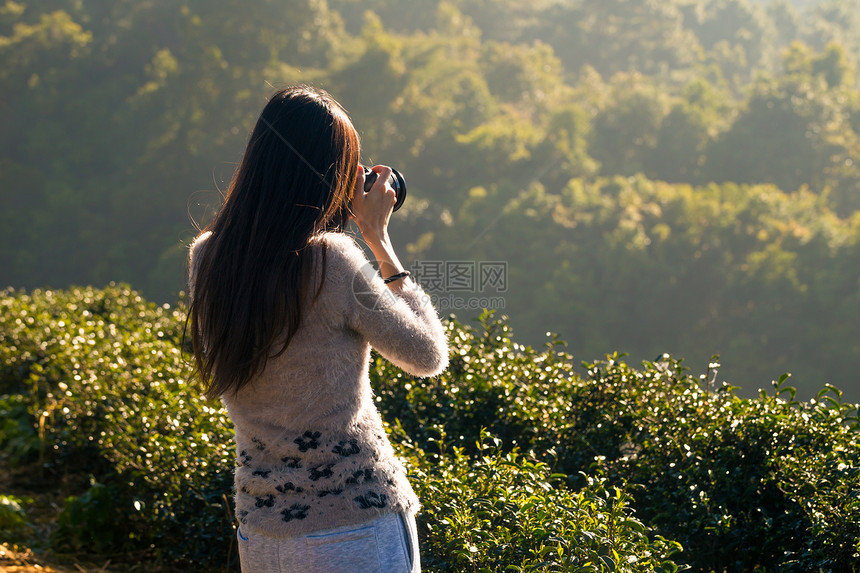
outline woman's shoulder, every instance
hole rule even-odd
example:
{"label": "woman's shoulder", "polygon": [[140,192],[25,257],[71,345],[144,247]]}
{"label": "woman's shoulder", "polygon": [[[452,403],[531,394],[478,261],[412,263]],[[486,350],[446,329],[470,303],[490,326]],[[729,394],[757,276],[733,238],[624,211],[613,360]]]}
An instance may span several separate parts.
{"label": "woman's shoulder", "polygon": [[205,231],[196,237],[192,242],[189,248],[189,257],[192,261],[197,258],[202,251],[205,245],[208,241],[212,234],[211,231]]}
{"label": "woman's shoulder", "polygon": [[209,230],[197,236],[191,244],[189,248],[188,259],[188,280],[189,292],[193,293],[201,257],[204,247],[212,234]]}
{"label": "woman's shoulder", "polygon": [[343,232],[327,232],[319,235],[319,241],[325,244],[326,250],[327,267],[345,267],[355,269],[361,267],[369,261],[364,252],[353,237],[353,236]]}
{"label": "woman's shoulder", "polygon": [[329,231],[323,233],[318,236],[319,240],[326,243],[330,247],[342,250],[359,249],[358,245],[354,237],[346,232],[338,231]]}
{"label": "woman's shoulder", "polygon": [[312,242],[314,255],[314,274],[317,279],[322,281],[322,298],[329,301],[339,301],[334,303],[339,312],[355,298],[350,295],[355,287],[356,276],[361,273],[372,272],[372,268],[363,250],[352,236],[343,232],[326,232],[314,237]]}

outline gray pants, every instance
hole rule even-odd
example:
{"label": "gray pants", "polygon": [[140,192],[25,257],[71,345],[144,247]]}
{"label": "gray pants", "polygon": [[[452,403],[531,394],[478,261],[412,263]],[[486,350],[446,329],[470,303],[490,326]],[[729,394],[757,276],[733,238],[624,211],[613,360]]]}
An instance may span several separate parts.
{"label": "gray pants", "polygon": [[242,573],[421,573],[416,524],[414,514],[387,514],[367,523],[316,531],[297,538],[279,539],[255,533],[247,533],[240,528],[237,534]]}

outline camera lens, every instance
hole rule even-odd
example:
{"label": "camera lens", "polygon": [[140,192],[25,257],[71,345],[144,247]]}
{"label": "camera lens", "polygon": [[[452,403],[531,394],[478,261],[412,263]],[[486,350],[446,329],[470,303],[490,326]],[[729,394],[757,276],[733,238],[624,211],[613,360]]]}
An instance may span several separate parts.
{"label": "camera lens", "polygon": [[[396,169],[391,169],[392,172],[388,181],[396,195],[396,202],[392,211],[397,211],[405,201],[406,195],[406,184],[405,179]],[[364,191],[369,192],[378,177],[377,173],[372,171],[368,168],[364,167],[365,182],[364,183]]]}
{"label": "camera lens", "polygon": [[389,181],[396,194],[396,202],[392,211],[396,211],[402,206],[405,201],[407,192],[406,191],[406,183],[404,177],[396,170],[392,168],[392,173],[389,179]]}

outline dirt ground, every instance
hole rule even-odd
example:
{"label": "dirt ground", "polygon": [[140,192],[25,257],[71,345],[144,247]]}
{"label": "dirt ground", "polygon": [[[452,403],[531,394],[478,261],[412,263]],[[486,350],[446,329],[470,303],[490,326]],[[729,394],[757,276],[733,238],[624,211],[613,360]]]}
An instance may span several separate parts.
{"label": "dirt ground", "polygon": [[146,552],[138,552],[108,555],[66,554],[61,555],[39,549],[49,545],[48,541],[64,502],[55,481],[51,478],[39,480],[34,478],[39,473],[28,468],[9,470],[0,458],[0,494],[16,496],[24,500],[31,533],[29,537],[15,537],[20,544],[11,542],[0,534],[0,573],[169,573],[176,573],[174,568],[167,569],[154,563]]}
{"label": "dirt ground", "polygon": [[81,567],[74,569],[70,569],[53,566],[44,562],[31,551],[26,548],[17,547],[6,544],[0,544],[0,571],[8,573],[77,573],[84,572],[88,573],[98,571],[98,569],[88,569]]}
{"label": "dirt ground", "polygon": [[94,562],[84,555],[76,556],[47,556],[36,553],[28,548],[0,542],[0,573],[169,573],[177,573],[174,568],[167,569],[132,555],[118,555],[116,561],[102,559]]}
{"label": "dirt ground", "polygon": [[[20,496],[27,499],[27,513],[34,531],[34,540],[38,542],[47,538],[62,505],[62,499],[57,495],[55,483],[49,481],[43,482],[32,478],[35,473],[31,471],[11,471],[0,462],[0,494]],[[109,561],[98,563],[87,563],[85,557],[81,559],[68,558],[60,559],[34,552],[29,547],[0,540],[0,573],[105,573],[117,571]]]}

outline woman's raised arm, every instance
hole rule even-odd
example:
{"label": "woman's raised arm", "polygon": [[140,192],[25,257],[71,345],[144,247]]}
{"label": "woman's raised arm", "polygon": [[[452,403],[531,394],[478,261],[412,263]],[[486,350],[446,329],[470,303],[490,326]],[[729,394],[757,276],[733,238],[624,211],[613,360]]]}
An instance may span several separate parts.
{"label": "woman's raised arm", "polygon": [[416,376],[434,376],[444,371],[448,364],[448,343],[447,332],[429,298],[421,287],[409,278],[399,279],[393,289],[389,288],[351,237],[341,233],[331,233],[329,237],[331,271],[339,277],[341,302],[346,325],[364,337],[384,357],[405,371]]}

